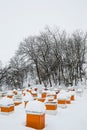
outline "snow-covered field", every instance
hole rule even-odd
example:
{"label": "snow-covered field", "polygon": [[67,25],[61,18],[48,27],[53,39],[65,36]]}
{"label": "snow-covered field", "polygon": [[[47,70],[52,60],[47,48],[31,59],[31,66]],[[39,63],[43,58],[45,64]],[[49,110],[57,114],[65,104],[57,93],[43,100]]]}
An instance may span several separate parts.
{"label": "snow-covered field", "polygon": [[[76,101],[72,101],[70,105],[69,103],[67,106],[67,108],[62,108],[58,107],[57,112],[57,114],[56,115],[52,115],[46,114],[45,121],[45,126],[44,130],[87,130],[87,89],[85,89],[82,96],[80,96],[76,95],[75,100]],[[5,115],[7,114],[1,114],[0,112],[0,130],[33,130],[33,128],[26,127],[26,114],[23,102],[22,104],[21,104],[17,106],[15,106],[15,111],[12,113]]]}

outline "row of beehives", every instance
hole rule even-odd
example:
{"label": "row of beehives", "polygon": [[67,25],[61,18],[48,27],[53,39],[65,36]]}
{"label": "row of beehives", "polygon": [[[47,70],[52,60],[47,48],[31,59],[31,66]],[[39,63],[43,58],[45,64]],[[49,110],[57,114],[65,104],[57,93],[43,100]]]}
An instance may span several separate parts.
{"label": "row of beehives", "polygon": [[[31,89],[25,89],[27,90],[18,91],[14,90],[16,91],[11,91],[6,94],[8,95],[4,95],[5,97],[12,98],[14,102],[14,105],[18,105],[22,103],[23,102],[24,102],[26,106],[27,102],[31,101],[32,100],[37,100],[45,103],[47,111],[49,109],[56,110],[57,108],[57,103],[59,107],[60,106],[64,108],[66,107],[66,105],[71,103],[71,101],[75,99],[75,92],[73,91],[65,92],[67,91],[61,90],[60,93],[58,89],[58,91],[54,92],[56,91],[42,91],[42,93],[38,93],[37,88],[36,91],[32,91]],[[57,93],[55,92],[59,92]]]}
{"label": "row of beehives", "polygon": [[74,101],[75,95],[75,91],[71,90],[68,90],[68,91],[56,89],[57,90],[48,91],[42,90],[41,94],[40,92],[39,94],[38,88],[34,88],[33,90],[29,88],[26,88],[26,89],[18,91],[17,90],[9,91],[6,93],[1,95],[1,94],[0,92],[1,97],[0,95],[1,98],[5,96],[9,97],[7,98],[12,98],[15,104],[16,105],[21,103],[22,102],[22,98],[25,102],[27,102],[34,99],[35,101],[35,99],[39,101],[47,103],[45,102],[57,102],[59,104],[64,104],[61,106],[66,107],[66,104],[70,104],[73,99]]}
{"label": "row of beehives", "polygon": [[[32,91],[32,89],[28,89],[20,91],[19,92],[15,90],[16,91],[12,91],[12,94],[11,92],[3,96],[6,96],[4,97],[0,100],[0,111],[5,113],[9,113],[14,111],[15,105],[18,105],[22,103],[23,102],[26,107],[26,126],[31,127],[37,129],[43,129],[45,126],[45,113],[54,114],[58,113],[57,112],[57,107],[60,106],[64,108],[66,107],[66,105],[71,103],[71,101],[75,100],[75,91],[68,91],[68,92],[64,90],[56,91],[58,90],[54,91],[43,91],[40,93],[39,93],[37,88],[35,91]],[[46,108],[46,113],[45,111]],[[26,105],[27,103],[27,107]]]}

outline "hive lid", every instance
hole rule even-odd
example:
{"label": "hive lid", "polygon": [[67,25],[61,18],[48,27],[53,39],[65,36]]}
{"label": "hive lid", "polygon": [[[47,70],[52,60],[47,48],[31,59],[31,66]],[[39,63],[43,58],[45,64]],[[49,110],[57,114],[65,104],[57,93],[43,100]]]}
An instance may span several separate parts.
{"label": "hive lid", "polygon": [[45,113],[46,108],[45,107],[44,103],[43,103],[39,101],[33,100],[35,101],[31,101],[27,104],[26,109],[26,113]]}
{"label": "hive lid", "polygon": [[0,106],[10,106],[14,104],[13,100],[9,98],[5,97],[3,97],[0,102]]}
{"label": "hive lid", "polygon": [[62,93],[58,94],[57,98],[58,96],[58,99],[65,100],[67,99],[67,97],[66,93]]}
{"label": "hive lid", "polygon": [[29,101],[33,100],[33,98],[31,94],[29,93],[25,93],[27,94],[23,97],[23,101]]}

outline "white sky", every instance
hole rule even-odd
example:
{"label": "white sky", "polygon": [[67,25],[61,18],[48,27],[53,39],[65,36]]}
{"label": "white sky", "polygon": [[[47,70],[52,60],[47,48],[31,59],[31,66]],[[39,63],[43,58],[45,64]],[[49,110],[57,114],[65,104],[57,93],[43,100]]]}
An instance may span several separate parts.
{"label": "white sky", "polygon": [[17,49],[20,42],[21,41],[26,37],[30,35],[38,34],[39,31],[43,30],[46,25],[48,25],[52,27],[55,26],[55,25],[60,27],[60,29],[64,29],[68,32],[71,32],[77,29],[82,29],[80,30],[86,31],[87,29],[87,0],[0,0],[0,60],[1,60],[3,64],[7,64],[7,63],[9,60],[14,54]]}

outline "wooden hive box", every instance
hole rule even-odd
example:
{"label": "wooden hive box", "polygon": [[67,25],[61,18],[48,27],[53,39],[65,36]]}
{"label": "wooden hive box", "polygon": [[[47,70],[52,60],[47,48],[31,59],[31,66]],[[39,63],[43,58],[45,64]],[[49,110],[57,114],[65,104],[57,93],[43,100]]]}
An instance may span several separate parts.
{"label": "wooden hive box", "polygon": [[46,109],[46,113],[49,114],[55,115],[57,112],[57,102],[49,102],[49,101],[45,103]]}
{"label": "wooden hive box", "polygon": [[37,114],[33,113],[28,113],[30,114],[26,114],[26,125],[27,127],[31,127],[37,129],[43,129],[45,126],[45,114],[41,114],[35,113]]}
{"label": "wooden hive box", "polygon": [[66,104],[71,104],[71,96],[68,91],[67,93],[66,91],[66,98],[67,96],[66,100]]}
{"label": "wooden hive box", "polygon": [[38,98],[38,101],[43,102],[45,101],[45,98]]}
{"label": "wooden hive box", "polygon": [[32,128],[41,130],[41,129],[45,128],[45,106],[42,102],[38,101],[31,101],[27,104],[26,109],[26,126],[28,127],[32,127]]}
{"label": "wooden hive box", "polygon": [[67,97],[66,94],[62,93],[64,94],[59,94],[58,97],[58,106],[60,106],[62,108],[66,108],[67,107],[66,104]]}
{"label": "wooden hive box", "polygon": [[20,105],[22,102],[18,101],[15,101],[14,104],[16,106]]}
{"label": "wooden hive box", "polygon": [[71,95],[71,101],[74,101],[75,99],[74,95]]}
{"label": "wooden hive box", "polygon": [[17,94],[18,95],[15,95],[13,99],[14,101],[14,105],[17,106],[21,104],[22,102],[22,96]]}
{"label": "wooden hive box", "polygon": [[13,112],[14,110],[14,105],[10,105],[12,106],[1,106],[0,109],[1,107],[1,112],[6,113]]}
{"label": "wooden hive box", "polygon": [[0,108],[2,113],[9,113],[14,111],[14,103],[12,99],[5,97],[0,101]]}
{"label": "wooden hive box", "polygon": [[17,95],[18,93],[16,89],[14,89],[13,92],[14,95]]}
{"label": "wooden hive box", "polygon": [[70,99],[72,101],[76,100],[75,99],[75,92],[73,91],[71,91],[69,92],[71,96]]}
{"label": "wooden hive box", "polygon": [[57,110],[57,104],[52,102],[47,102],[46,104],[45,102],[46,110]]}
{"label": "wooden hive box", "polygon": [[37,97],[38,95],[36,91],[32,91],[32,93],[31,93],[33,97]]}
{"label": "wooden hive box", "polygon": [[24,106],[25,108],[28,102],[33,100],[33,98],[31,94],[30,93],[26,93],[26,94],[23,98],[24,104]]}
{"label": "wooden hive box", "polygon": [[41,97],[42,98],[46,98],[47,94],[46,92],[42,92]]}
{"label": "wooden hive box", "polygon": [[66,104],[71,104],[71,100],[70,99],[66,99]]}
{"label": "wooden hive box", "polygon": [[7,95],[8,98],[13,98],[13,95]]}

